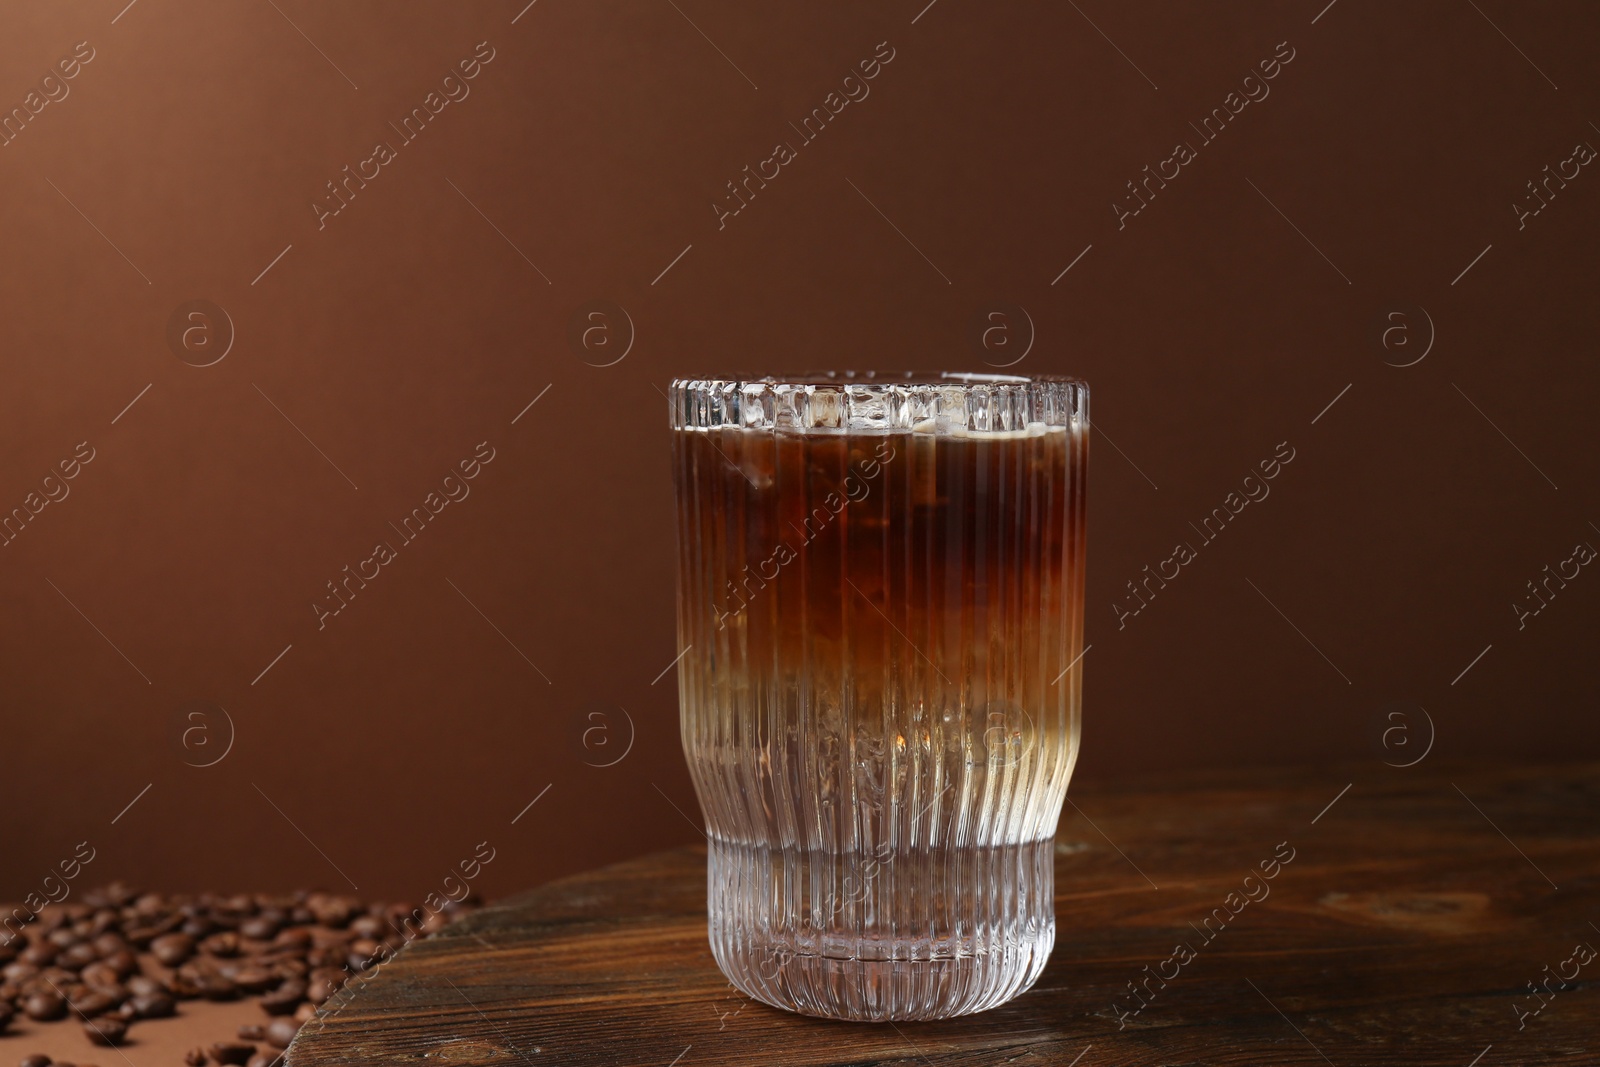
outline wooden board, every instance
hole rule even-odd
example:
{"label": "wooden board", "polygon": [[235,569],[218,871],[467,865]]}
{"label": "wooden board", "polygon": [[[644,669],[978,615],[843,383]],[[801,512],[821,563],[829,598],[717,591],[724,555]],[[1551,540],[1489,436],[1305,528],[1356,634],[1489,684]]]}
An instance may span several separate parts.
{"label": "wooden board", "polygon": [[[559,882],[483,910],[431,940],[413,943],[378,975],[331,1002],[324,1025],[308,1025],[290,1052],[289,1067],[347,1064],[552,1065],[927,1065],[1356,1065],[1600,1063],[1600,961],[1570,963],[1580,942],[1600,950],[1600,765],[1557,768],[1248,772],[1144,789],[1073,791],[1057,837],[1057,942],[1050,964],[1032,991],[991,1012],[935,1024],[847,1024],[803,1018],[752,1002],[729,986],[712,961],[706,939],[703,847],[667,851]],[[1294,858],[1245,904],[1246,877],[1286,842]]]}

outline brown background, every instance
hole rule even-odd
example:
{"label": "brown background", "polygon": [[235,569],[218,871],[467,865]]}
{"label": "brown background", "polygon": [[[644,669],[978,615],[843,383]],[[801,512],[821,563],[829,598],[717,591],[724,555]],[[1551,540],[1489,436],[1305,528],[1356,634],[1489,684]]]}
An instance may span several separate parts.
{"label": "brown background", "polygon": [[[1436,725],[1432,759],[1557,759],[1597,754],[1595,578],[1586,571],[1520,633],[1510,603],[1597,528],[1593,308],[1600,176],[1585,170],[1519,233],[1511,204],[1579,141],[1598,142],[1592,6],[1494,2],[980,5],[952,0],[773,8],[707,0],[430,5],[111,2],[8,7],[0,35],[0,107],[16,107],[56,60],[87,39],[96,56],[0,155],[1,507],[13,508],[85,439],[97,457],[0,555],[4,848],[0,895],[22,895],[86,838],[99,852],[83,878],[127,877],[158,888],[359,885],[363,894],[419,898],[484,839],[498,850],[478,885],[489,896],[696,836],[676,731],[669,440],[661,391],[674,375],[838,367],[983,369],[1025,350],[1019,372],[1077,372],[1092,383],[1094,423],[1083,777],[1152,775],[1192,767],[1412,759]],[[1150,607],[1119,631],[1112,603],[1283,440],[1297,459]],[[497,457],[397,560],[320,632],[310,604],[485,439]],[[1110,204],[1284,40],[1296,56],[1231,126],[1120,232]],[[884,40],[896,57],[819,138],[719,232],[711,203]],[[496,53],[469,88],[320,231],[310,204],[484,40]],[[166,340],[173,309],[200,297],[224,307],[237,336],[221,363],[191,367]],[[627,309],[636,343],[614,367],[568,339],[575,312],[602,297]],[[191,701],[222,705],[236,728],[228,757],[220,717],[182,743]],[[1009,305],[1011,348],[976,347],[974,322]],[[1409,349],[1379,343],[1386,314],[1407,309]]]}

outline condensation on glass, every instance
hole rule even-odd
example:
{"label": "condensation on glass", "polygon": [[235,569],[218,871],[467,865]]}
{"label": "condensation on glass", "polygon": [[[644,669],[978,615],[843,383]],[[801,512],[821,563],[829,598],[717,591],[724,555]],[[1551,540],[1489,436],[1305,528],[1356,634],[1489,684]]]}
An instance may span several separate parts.
{"label": "condensation on glass", "polygon": [[738,989],[765,1003],[812,1015],[855,1020],[929,1020],[980,1011],[1019,995],[1038,978],[1054,943],[1053,837],[1079,744],[1088,390],[1081,380],[983,375],[823,375],[788,379],[676,381],[670,395],[678,507],[681,734],[707,825],[710,944],[721,969]]}

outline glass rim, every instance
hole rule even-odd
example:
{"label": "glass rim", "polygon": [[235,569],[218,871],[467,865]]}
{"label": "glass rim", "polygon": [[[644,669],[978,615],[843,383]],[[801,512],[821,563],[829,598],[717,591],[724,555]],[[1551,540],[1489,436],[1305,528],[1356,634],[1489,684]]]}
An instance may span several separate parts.
{"label": "glass rim", "polygon": [[896,387],[925,386],[978,388],[1009,385],[1054,384],[1069,384],[1087,387],[1087,381],[1079,376],[1050,374],[1024,375],[971,372],[915,370],[897,371],[853,370],[848,369],[748,376],[675,377],[670,387],[709,389],[752,386],[834,386],[886,390]]}
{"label": "glass rim", "polygon": [[807,433],[870,433],[905,432],[955,437],[1038,434],[1053,429],[1087,431],[1089,386],[1082,378],[1053,375],[1028,376],[969,372],[894,372],[824,371],[804,374],[744,378],[674,379],[668,396],[672,429],[687,431],[731,429]]}

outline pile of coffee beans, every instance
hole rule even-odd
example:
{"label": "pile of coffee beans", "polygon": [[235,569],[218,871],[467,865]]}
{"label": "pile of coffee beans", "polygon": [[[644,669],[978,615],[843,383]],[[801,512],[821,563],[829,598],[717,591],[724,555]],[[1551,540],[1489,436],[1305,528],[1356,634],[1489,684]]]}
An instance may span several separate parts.
{"label": "pile of coffee beans", "polygon": [[[280,1067],[283,1053],[300,1028],[347,982],[393,954],[408,940],[434,932],[477,903],[471,899],[436,913],[424,911],[420,929],[412,904],[365,903],[348,896],[311,891],[280,895],[176,895],[147,893],[116,882],[63,903],[47,905],[18,935],[13,924],[0,930],[0,1034],[19,1013],[35,1021],[74,1020],[95,1045],[118,1046],[138,1021],[173,1016],[183,1000],[257,998],[267,1020],[240,1027],[236,1038],[193,1049],[184,1058],[188,1066]],[[29,1055],[19,1067],[52,1067],[49,1056]]]}

